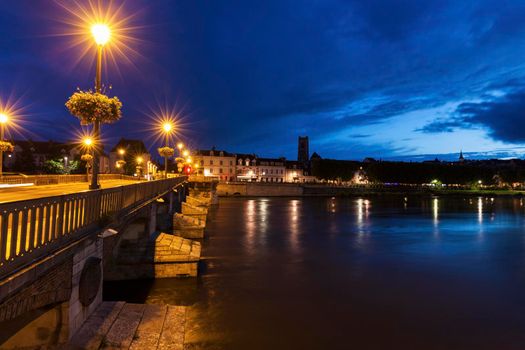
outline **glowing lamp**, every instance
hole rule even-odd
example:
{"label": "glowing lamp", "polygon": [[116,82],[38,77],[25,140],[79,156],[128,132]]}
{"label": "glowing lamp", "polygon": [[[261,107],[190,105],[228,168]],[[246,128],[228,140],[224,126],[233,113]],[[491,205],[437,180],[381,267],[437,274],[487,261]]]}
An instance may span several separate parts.
{"label": "glowing lamp", "polygon": [[167,122],[163,124],[163,130],[167,133],[168,133],[172,130],[173,126],[171,123]]}
{"label": "glowing lamp", "polygon": [[177,147],[180,151],[182,149],[184,145],[182,144],[184,143],[179,142],[177,145]]}
{"label": "glowing lamp", "polygon": [[0,113],[0,123],[5,124],[3,123],[7,123],[8,119],[9,119],[7,115],[3,113]]}
{"label": "glowing lamp", "polygon": [[84,145],[88,146],[88,147],[92,145],[93,143],[93,142],[92,138],[87,137],[87,139],[86,137],[83,141]]}
{"label": "glowing lamp", "polygon": [[101,46],[105,45],[109,40],[111,35],[110,29],[107,25],[98,23],[99,24],[94,24],[91,28],[91,32],[96,43]]}
{"label": "glowing lamp", "polygon": [[120,155],[124,155],[125,151],[125,150],[121,148],[121,149],[118,150],[118,152]]}

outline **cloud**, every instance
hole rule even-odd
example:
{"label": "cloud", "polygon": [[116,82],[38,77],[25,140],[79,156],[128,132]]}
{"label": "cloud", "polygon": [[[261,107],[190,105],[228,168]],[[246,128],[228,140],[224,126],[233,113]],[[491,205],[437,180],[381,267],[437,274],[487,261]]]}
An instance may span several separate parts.
{"label": "cloud", "polygon": [[456,111],[459,123],[466,125],[471,124],[476,124],[484,126],[488,128],[490,136],[496,140],[512,143],[521,143],[525,142],[525,90],[521,90],[490,101],[486,101],[478,103],[463,103],[459,105]]}

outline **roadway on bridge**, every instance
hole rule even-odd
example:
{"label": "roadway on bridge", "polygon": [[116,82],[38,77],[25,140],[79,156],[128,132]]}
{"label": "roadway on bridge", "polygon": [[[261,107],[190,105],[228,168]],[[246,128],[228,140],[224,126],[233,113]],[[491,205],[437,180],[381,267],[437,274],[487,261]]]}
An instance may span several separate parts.
{"label": "roadway on bridge", "polygon": [[[84,182],[78,182],[74,183],[69,183],[52,185],[16,187],[0,188],[0,204],[10,202],[53,196],[76,193],[88,191],[88,183]],[[125,180],[101,180],[101,188],[108,188],[137,183],[139,181]]]}

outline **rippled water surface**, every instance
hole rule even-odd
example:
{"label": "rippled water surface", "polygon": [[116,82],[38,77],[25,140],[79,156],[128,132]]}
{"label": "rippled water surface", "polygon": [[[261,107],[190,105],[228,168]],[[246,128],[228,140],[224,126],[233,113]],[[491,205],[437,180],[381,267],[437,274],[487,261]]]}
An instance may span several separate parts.
{"label": "rippled water surface", "polygon": [[387,196],[364,198],[291,198],[221,199],[219,207],[211,213],[203,248],[204,262],[201,267],[201,275],[198,279],[139,281],[107,285],[109,297],[142,302],[190,305],[187,341],[199,349],[525,349],[525,207],[519,198],[444,198]]}

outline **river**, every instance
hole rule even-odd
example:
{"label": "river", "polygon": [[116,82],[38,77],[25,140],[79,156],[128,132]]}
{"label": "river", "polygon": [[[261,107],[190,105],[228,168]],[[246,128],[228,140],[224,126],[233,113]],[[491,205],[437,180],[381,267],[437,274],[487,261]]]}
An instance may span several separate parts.
{"label": "river", "polygon": [[377,196],[364,198],[223,198],[210,215],[206,238],[203,243],[203,260],[198,278],[110,283],[106,284],[106,298],[139,302],[190,305],[187,339],[191,349],[525,349],[525,206],[520,198],[490,198]]}

